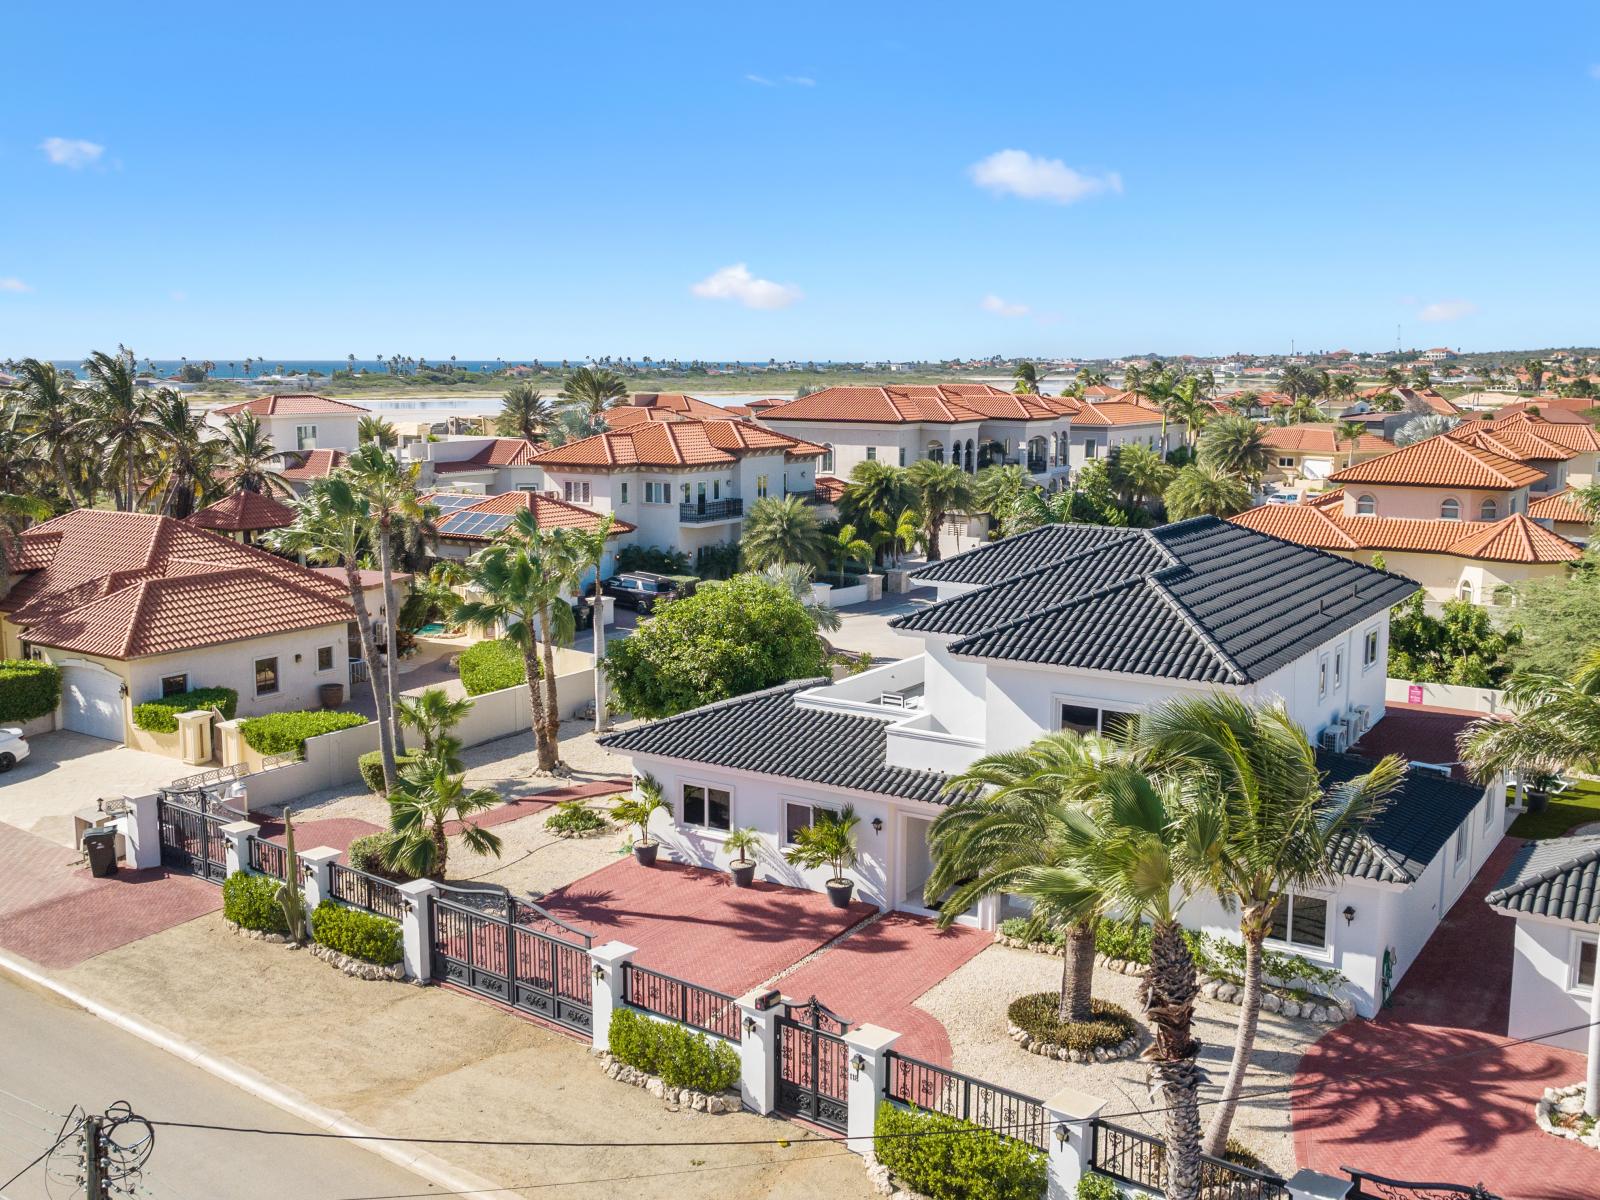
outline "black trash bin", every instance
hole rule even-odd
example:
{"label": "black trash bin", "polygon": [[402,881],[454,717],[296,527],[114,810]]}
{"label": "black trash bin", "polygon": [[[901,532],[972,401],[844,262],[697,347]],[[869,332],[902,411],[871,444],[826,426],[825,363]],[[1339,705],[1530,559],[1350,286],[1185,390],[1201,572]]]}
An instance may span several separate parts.
{"label": "black trash bin", "polygon": [[87,830],[83,833],[82,842],[83,848],[88,858],[91,872],[94,877],[104,877],[117,873],[116,850],[116,829],[112,827],[100,827]]}

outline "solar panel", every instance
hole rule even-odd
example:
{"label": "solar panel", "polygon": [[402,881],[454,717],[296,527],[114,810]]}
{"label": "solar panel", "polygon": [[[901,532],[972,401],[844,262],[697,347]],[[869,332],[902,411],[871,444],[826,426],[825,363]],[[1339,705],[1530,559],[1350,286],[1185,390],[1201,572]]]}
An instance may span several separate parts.
{"label": "solar panel", "polygon": [[443,534],[457,536],[487,536],[508,526],[513,519],[511,514],[474,512],[466,512],[449,519],[440,529]]}
{"label": "solar panel", "polygon": [[482,501],[485,496],[463,493],[435,493],[427,499],[427,503],[432,504],[446,514],[460,511]]}

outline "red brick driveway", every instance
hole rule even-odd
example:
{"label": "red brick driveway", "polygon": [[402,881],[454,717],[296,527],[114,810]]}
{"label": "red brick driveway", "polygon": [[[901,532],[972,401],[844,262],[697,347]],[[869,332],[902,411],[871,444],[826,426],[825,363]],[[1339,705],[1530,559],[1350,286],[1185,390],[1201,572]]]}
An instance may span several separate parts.
{"label": "red brick driveway", "polygon": [[1292,1110],[1297,1162],[1332,1175],[1344,1164],[1400,1179],[1483,1184],[1505,1200],[1590,1200],[1600,1194],[1600,1155],[1540,1133],[1533,1124],[1533,1105],[1546,1087],[1583,1078],[1582,1055],[1535,1044],[1505,1046],[1515,923],[1491,911],[1484,899],[1521,843],[1507,839],[1494,853],[1443,922],[1397,989],[1393,1007],[1373,1022],[1353,1021],[1326,1034],[1300,1061]]}

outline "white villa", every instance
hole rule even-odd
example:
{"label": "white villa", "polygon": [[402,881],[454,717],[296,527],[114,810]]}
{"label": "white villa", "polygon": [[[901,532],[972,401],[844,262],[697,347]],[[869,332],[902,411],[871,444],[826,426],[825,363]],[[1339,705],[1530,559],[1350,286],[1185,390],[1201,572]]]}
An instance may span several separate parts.
{"label": "white villa", "polygon": [[319,449],[349,452],[359,445],[358,428],[361,418],[370,415],[370,410],[350,403],[310,394],[272,394],[247,401],[211,408],[204,418],[209,429],[219,432],[230,418],[246,413],[256,416],[266,436],[281,455],[300,454]]}
{"label": "white villa", "polygon": [[[859,863],[850,873],[861,898],[884,908],[927,913],[928,829],[944,804],[946,780],[985,753],[1013,749],[1059,728],[1110,731],[1166,699],[1222,691],[1250,701],[1280,700],[1322,749],[1324,770],[1337,779],[1361,772],[1367,762],[1346,752],[1384,717],[1389,609],[1417,585],[1386,572],[1206,516],[1149,531],[1055,524],[924,566],[916,576],[937,589],[938,601],[892,621],[900,634],[922,639],[925,653],[839,681],[808,680],[715,704],[602,739],[663,783],[672,807],[657,832],[675,858],[700,865],[718,862],[726,833],[750,825],[764,836],[761,871],[773,881],[820,889],[826,871],[801,872],[784,863],[781,850],[817,810],[853,805],[859,816]],[[1339,847],[1333,888],[1291,899],[1277,946],[1344,972],[1357,1010],[1374,1014],[1503,833],[1503,790],[1456,782],[1446,774],[1415,766],[1385,813]],[[1187,923],[1228,936],[1234,923],[1213,898],[1190,904]],[[1011,912],[1011,901],[982,903],[959,920],[990,929]]]}

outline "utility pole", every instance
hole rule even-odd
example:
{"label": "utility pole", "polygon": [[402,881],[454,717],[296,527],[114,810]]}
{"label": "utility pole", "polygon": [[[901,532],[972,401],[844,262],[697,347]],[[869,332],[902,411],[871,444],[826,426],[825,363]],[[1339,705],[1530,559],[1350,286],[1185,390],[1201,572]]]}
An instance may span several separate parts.
{"label": "utility pole", "polygon": [[103,1117],[92,1115],[85,1117],[83,1131],[85,1174],[85,1197],[89,1200],[99,1200],[109,1194],[105,1171],[109,1164],[104,1153],[104,1143]]}

